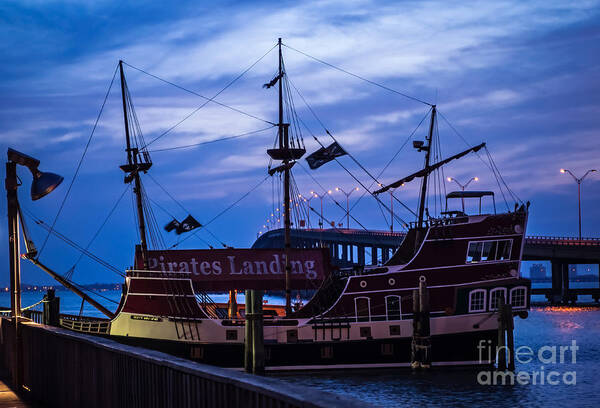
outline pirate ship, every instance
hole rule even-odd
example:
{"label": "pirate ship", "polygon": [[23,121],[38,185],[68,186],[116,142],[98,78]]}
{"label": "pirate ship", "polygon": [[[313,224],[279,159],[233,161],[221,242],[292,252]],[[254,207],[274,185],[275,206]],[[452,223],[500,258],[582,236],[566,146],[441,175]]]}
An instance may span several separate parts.
{"label": "pirate ship", "polygon": [[[82,291],[68,277],[55,272],[40,261],[30,239],[26,236],[27,258],[103,312],[107,319],[63,316],[61,326],[73,330],[112,337],[124,342],[151,347],[211,364],[240,368],[244,362],[245,310],[236,306],[234,294],[227,306],[211,301],[210,292],[256,289],[263,290],[285,290],[285,305],[264,308],[264,339],[267,370],[287,370],[337,368],[396,367],[409,365],[413,330],[413,291],[426,281],[430,292],[431,359],[434,365],[466,365],[489,364],[493,356],[481,359],[479,344],[496,344],[498,320],[494,317],[501,301],[510,302],[515,312],[525,316],[529,306],[530,282],[520,277],[520,268],[529,204],[518,204],[510,211],[471,214],[446,209],[438,216],[431,215],[427,206],[427,196],[433,174],[451,161],[487,148],[482,143],[445,159],[440,158],[435,139],[438,107],[429,104],[429,129],[425,141],[414,141],[413,146],[425,156],[423,169],[390,184],[378,183],[377,191],[366,190],[385,208],[378,195],[414,180],[421,181],[419,203],[414,222],[406,223],[407,234],[391,258],[382,264],[338,268],[332,262],[333,248],[293,248],[291,240],[295,196],[291,171],[307,152],[297,133],[297,117],[284,93],[290,90],[279,39],[278,74],[265,87],[278,86],[278,113],[276,143],[267,153],[273,159],[267,174],[282,179],[283,238],[281,244],[269,249],[204,249],[176,250],[148,244],[148,203],[142,184],[142,176],[151,170],[152,162],[139,128],[124,75],[123,62],[119,62],[127,161],[122,167],[125,184],[133,184],[139,238],[133,267],[125,272],[122,298],[114,314]],[[348,153],[329,131],[324,130],[334,141],[327,146],[319,141],[321,148],[307,158],[310,167],[315,169]],[[190,215],[183,222],[171,221],[166,229],[189,234],[204,227]],[[312,289],[313,295],[305,305],[292,305],[292,290]],[[452,192],[447,198],[481,198],[494,193],[488,192]]]}

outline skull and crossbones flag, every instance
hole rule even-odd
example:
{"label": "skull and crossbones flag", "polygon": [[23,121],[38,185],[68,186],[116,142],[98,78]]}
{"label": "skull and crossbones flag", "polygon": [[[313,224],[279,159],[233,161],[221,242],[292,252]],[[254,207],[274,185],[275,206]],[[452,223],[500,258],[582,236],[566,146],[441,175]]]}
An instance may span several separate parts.
{"label": "skull and crossbones flag", "polygon": [[176,234],[179,235],[183,233],[188,232],[194,229],[203,226],[190,215],[180,222],[174,219],[166,225],[165,225],[164,229],[168,232],[175,230]]}
{"label": "skull and crossbones flag", "polygon": [[326,147],[322,147],[310,155],[306,157],[309,167],[314,170],[320,167],[326,163],[333,160],[338,157],[348,154],[336,141],[330,145]]}

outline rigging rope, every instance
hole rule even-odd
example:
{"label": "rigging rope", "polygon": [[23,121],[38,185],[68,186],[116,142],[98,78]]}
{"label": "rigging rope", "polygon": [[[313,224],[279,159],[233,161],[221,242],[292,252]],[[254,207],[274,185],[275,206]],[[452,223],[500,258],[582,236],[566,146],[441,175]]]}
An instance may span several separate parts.
{"label": "rigging rope", "polygon": [[98,114],[87,142],[72,179],[62,202],[43,243],[38,253],[37,258],[39,259],[44,249],[62,211],[76,179],[91,142],[103,111],[114,82],[118,68],[118,64],[114,72],[109,86]]}
{"label": "rigging rope", "polygon": [[[306,106],[328,135],[339,145],[338,141],[336,140],[323,123],[298,89],[291,80],[289,82],[301,98]],[[379,200],[379,198],[370,191],[370,188],[373,184],[368,188],[353,175],[350,171],[345,168],[337,158],[333,159],[354,179],[370,194],[375,198],[379,205],[384,207],[391,215],[391,210]],[[380,184],[376,177],[375,177],[354,158],[348,151],[344,149],[346,153],[365,173],[373,179],[375,183]],[[305,123],[300,119],[302,124],[309,132],[321,147],[326,148],[311,131]],[[395,197],[395,198],[403,207],[416,216],[413,210],[401,201]],[[407,222],[402,221],[404,225]]]}
{"label": "rigging rope", "polygon": [[[174,198],[156,179],[149,174],[148,173],[149,178],[160,188],[162,189],[164,193],[180,207],[185,213],[190,214],[192,213],[186,209],[181,202]],[[207,228],[206,229],[206,225],[203,225],[203,228],[220,244],[224,247],[228,246],[211,231]],[[172,218],[176,219],[176,217]]]}
{"label": "rigging rope", "polygon": [[281,44],[288,48],[303,55],[320,63],[334,69],[347,74],[370,84],[391,92],[402,96],[417,102],[430,106],[433,105],[429,103],[417,98],[396,90],[363,77],[324,61],[292,47],[286,44]]}
{"label": "rigging rope", "polygon": [[[101,265],[123,277],[126,276],[116,267],[85,249],[55,229],[50,232],[66,243],[84,254]],[[40,226],[49,231],[51,227],[42,220],[37,217],[30,211],[24,207],[22,207],[26,214],[33,220],[35,224]]]}
{"label": "rigging rope", "polygon": [[240,138],[259,133],[272,129],[272,128],[277,125],[273,125],[268,127],[253,131],[231,136],[228,136],[212,140],[192,144],[160,149],[150,150],[149,153],[168,151],[182,149],[190,148],[213,143],[235,139]]}
{"label": "rigging rope", "polygon": [[[490,155],[488,150],[488,158],[490,161],[490,163],[486,162],[481,156],[478,152],[474,152],[477,156],[488,168],[494,175],[501,191],[504,197],[504,194],[500,185],[500,180],[502,183],[509,192],[514,200],[523,203],[523,201],[517,196],[512,191],[499,173],[499,171],[494,169],[493,160]],[[441,116],[449,127],[453,130],[456,135],[460,137],[465,144],[470,148],[474,147],[466,140],[466,139],[449,121],[439,110],[437,112],[439,116]],[[509,208],[508,204],[505,198],[504,198],[507,208]],[[498,171],[498,174],[495,172]],[[486,149],[487,152],[487,146]]]}
{"label": "rigging rope", "polygon": [[173,86],[179,89],[192,94],[206,100],[206,102],[201,105],[177,123],[142,147],[142,149],[145,148],[168,133],[205,106],[210,102],[212,102],[218,105],[263,122],[273,125],[276,124],[241,110],[222,103],[215,100],[215,98],[223,92],[244,75],[270,53],[277,45],[277,43],[244,71],[231,81],[223,88],[210,98],[193,91],[150,73],[146,71],[131,65],[126,62],[122,62],[126,65],[138,71],[165,83]]}
{"label": "rigging rope", "polygon": [[210,224],[226,212],[228,211],[244,199],[264,183],[270,176],[268,175],[264,178],[236,201],[227,207],[216,215],[205,224],[203,226],[196,229],[189,235],[180,241],[174,244],[169,248],[173,248],[185,241],[205,227]]}
{"label": "rigging rope", "polygon": [[[88,243],[85,248],[86,252],[98,236],[103,228],[106,224],[118,206],[125,194],[130,188],[130,184],[128,184],[117,200],[108,214],[102,223]],[[82,252],[77,260],[68,272],[67,271],[68,276],[64,275],[70,280],[71,279],[76,267],[84,256]]]}
{"label": "rigging rope", "polygon": [[[431,107],[423,117],[416,127],[407,138],[396,152],[379,173],[376,178],[380,178],[387,169],[412,138],[424,121],[429,116],[431,112]],[[365,197],[367,193],[368,195],[368,191],[364,191],[361,195],[356,201],[353,205],[350,210],[354,209],[358,204],[364,196]],[[370,190],[376,182],[372,181],[369,187]],[[400,203],[400,202],[392,193],[392,196],[396,201]],[[413,215],[417,215],[412,211]]]}

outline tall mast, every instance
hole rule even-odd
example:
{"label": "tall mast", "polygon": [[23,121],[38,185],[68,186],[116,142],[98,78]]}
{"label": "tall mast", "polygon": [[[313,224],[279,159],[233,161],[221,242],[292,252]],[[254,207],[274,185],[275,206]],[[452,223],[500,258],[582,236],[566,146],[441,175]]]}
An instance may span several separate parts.
{"label": "tall mast", "polygon": [[432,140],[434,129],[436,113],[436,105],[432,105],[432,109],[430,125],[429,132],[427,139],[427,146],[421,149],[426,150],[425,159],[425,167],[426,171],[423,177],[420,197],[418,217],[418,228],[422,228],[424,219],[424,212],[427,190],[428,175],[428,171],[430,164],[430,157]]}
{"label": "tall mast", "polygon": [[286,303],[285,305],[286,315],[291,314],[291,277],[290,250],[291,246],[290,231],[291,227],[290,214],[290,172],[289,135],[288,130],[290,125],[283,122],[283,89],[282,85],[283,79],[283,70],[282,45],[281,38],[278,39],[279,62],[279,70],[278,74],[279,78],[278,85],[279,119],[279,146],[284,152],[284,197],[283,201],[284,209],[284,231],[285,267],[285,291]]}
{"label": "tall mast", "polygon": [[134,181],[134,193],[136,197],[136,202],[141,250],[141,256],[144,270],[147,268],[147,248],[145,220],[143,211],[142,192],[139,171],[146,171],[149,167],[149,163],[138,163],[138,154],[139,152],[137,147],[131,147],[131,143],[127,104],[126,83],[123,68],[123,62],[119,60],[119,65],[121,86],[124,121],[126,139],[127,165],[120,167],[129,175],[125,177],[125,184]]}

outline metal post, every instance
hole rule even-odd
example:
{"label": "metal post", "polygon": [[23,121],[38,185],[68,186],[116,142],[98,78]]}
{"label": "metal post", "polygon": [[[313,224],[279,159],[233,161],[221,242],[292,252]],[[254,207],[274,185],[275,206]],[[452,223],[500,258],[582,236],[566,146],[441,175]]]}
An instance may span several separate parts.
{"label": "metal post", "polygon": [[349,229],[349,195],[344,194],[346,195],[347,209],[346,213],[347,223],[347,229]]}
{"label": "metal post", "polygon": [[12,379],[15,390],[20,391],[22,383],[22,349],[20,328],[21,306],[20,262],[18,212],[18,205],[17,190],[18,186],[16,170],[16,163],[10,161],[6,163],[6,175],[5,186],[7,193],[8,227],[9,255],[11,306],[11,314],[13,319],[15,334],[14,352],[12,370]]}
{"label": "metal post", "polygon": [[244,314],[245,322],[244,357],[244,367],[246,372],[252,372],[253,360],[252,345],[253,347],[253,326],[252,322],[253,316],[253,304],[252,300],[253,294],[251,290],[245,290],[245,309]]}
{"label": "metal post", "polygon": [[259,290],[253,290],[252,303],[253,301],[253,331],[252,352],[253,356],[252,371],[255,374],[263,374],[265,366],[264,338],[263,327],[263,291]]}
{"label": "metal post", "polygon": [[391,221],[390,230],[393,234],[394,224],[394,216],[393,197],[393,193],[394,192],[390,191],[390,195],[391,205],[390,204],[391,212]]}
{"label": "metal post", "polygon": [[578,188],[578,209],[579,227],[578,231],[579,233],[578,235],[580,242],[582,238],[581,227],[581,197],[580,193],[581,187],[581,180],[577,180]]}

